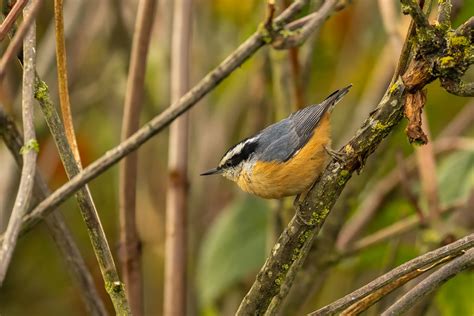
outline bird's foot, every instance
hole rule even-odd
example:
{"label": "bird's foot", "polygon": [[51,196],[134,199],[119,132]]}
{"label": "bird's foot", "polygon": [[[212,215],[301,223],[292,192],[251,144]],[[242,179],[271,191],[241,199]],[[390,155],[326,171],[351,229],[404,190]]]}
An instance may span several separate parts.
{"label": "bird's foot", "polygon": [[328,155],[337,161],[341,163],[344,162],[345,158],[345,155],[341,153],[330,148],[331,147],[324,146],[324,150],[326,151]]}

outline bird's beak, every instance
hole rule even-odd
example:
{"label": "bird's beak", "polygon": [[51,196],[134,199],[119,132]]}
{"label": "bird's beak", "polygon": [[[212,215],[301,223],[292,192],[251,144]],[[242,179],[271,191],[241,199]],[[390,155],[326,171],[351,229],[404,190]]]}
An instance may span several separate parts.
{"label": "bird's beak", "polygon": [[207,171],[200,174],[202,176],[212,175],[218,173],[220,173],[222,170],[218,168],[215,168],[211,169]]}

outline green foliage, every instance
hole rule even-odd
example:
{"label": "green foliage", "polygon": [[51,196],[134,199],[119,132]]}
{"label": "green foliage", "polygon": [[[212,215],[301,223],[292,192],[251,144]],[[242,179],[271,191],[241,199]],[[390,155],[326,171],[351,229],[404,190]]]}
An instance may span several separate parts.
{"label": "green foliage", "polygon": [[472,298],[474,291],[474,273],[469,271],[457,275],[456,277],[450,280],[440,288],[435,298],[436,303],[441,315],[446,316],[468,315],[472,315],[474,308],[474,302]]}
{"label": "green foliage", "polygon": [[474,151],[459,151],[449,156],[440,163],[438,170],[438,178],[441,203],[446,204],[468,196],[470,190],[474,187]]}
{"label": "green foliage", "polygon": [[240,280],[250,275],[258,269],[263,264],[265,256],[265,246],[267,219],[267,204],[263,200],[247,196],[237,200],[222,212],[210,228],[204,240],[200,251],[197,270],[198,284],[201,301],[204,307],[211,304]]}

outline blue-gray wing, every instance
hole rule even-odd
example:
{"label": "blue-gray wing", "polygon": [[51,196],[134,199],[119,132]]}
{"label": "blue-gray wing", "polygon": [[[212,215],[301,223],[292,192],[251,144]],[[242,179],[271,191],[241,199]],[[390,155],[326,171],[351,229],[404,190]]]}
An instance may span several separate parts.
{"label": "blue-gray wing", "polygon": [[336,91],[326,98],[322,103],[308,106],[294,113],[287,118],[268,127],[260,133],[258,152],[260,153],[260,159],[267,161],[279,160],[280,161],[286,161],[289,159],[309,141],[313,134],[314,130],[323,116],[327,111],[331,111],[334,106],[348,91],[351,86]]}

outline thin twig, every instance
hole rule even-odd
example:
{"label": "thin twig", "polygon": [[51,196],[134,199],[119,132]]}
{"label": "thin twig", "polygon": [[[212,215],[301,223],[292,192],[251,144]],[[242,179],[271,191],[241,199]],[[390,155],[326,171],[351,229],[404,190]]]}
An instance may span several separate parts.
{"label": "thin twig", "polygon": [[385,311],[380,315],[384,316],[399,315],[410,309],[410,308],[427,295],[439,287],[444,283],[464,270],[473,266],[474,264],[474,249],[468,249],[465,253],[439,269],[439,270],[435,272],[419,283],[412,289],[409,291]]}
{"label": "thin twig", "polygon": [[395,268],[364,286],[348,294],[342,298],[309,314],[313,316],[320,315],[328,315],[335,314],[366,297],[375,291],[376,291],[409,273],[418,269],[423,269],[448,256],[460,256],[464,250],[474,247],[474,234],[471,234],[460,239],[455,242],[422,255],[411,260]]}
{"label": "thin twig", "polygon": [[61,112],[66,133],[66,136],[69,143],[74,154],[74,156],[79,166],[82,165],[75,135],[71,110],[68,87],[67,64],[64,30],[63,11],[63,0],[55,0],[54,3],[55,37],[56,57],[57,64],[58,84],[59,97]]}
{"label": "thin twig", "polygon": [[[344,257],[351,254],[359,253],[363,250],[373,246],[392,239],[397,236],[399,236],[414,229],[414,228],[419,227],[422,223],[421,219],[419,215],[414,215],[401,220],[400,220],[365,237],[357,241],[351,246],[347,249],[342,252],[340,256]],[[463,208],[466,202],[464,200],[462,201],[456,202],[440,210],[440,215],[450,214],[450,213]]]}
{"label": "thin twig", "polygon": [[[218,66],[208,74],[196,85],[175,103],[153,119],[126,140],[107,152],[62,186],[35,207],[29,214],[24,217],[23,225],[30,227],[38,222],[42,217],[46,215],[87,183],[101,174],[131,152],[135,150],[156,134],[163,130],[176,118],[188,110],[212,90],[224,79],[229,75],[265,44],[264,35],[259,32],[257,32],[252,35],[231,54]],[[305,0],[299,0],[294,2],[291,6],[276,18],[274,22],[278,24],[282,24],[286,22],[297,13],[306,2]]]}
{"label": "thin twig", "polygon": [[[119,174],[119,203],[120,225],[120,257],[122,272],[127,289],[127,295],[130,301],[132,315],[143,315],[144,311],[143,300],[143,290],[141,264],[141,245],[136,226],[136,193],[138,152],[133,152],[124,159],[120,165]],[[130,67],[127,82],[127,88],[125,96],[121,138],[122,141],[138,130],[142,102],[148,52],[155,13],[156,0],[139,0],[130,60]]]}
{"label": "thin twig", "polygon": [[1,82],[6,72],[6,70],[11,61],[15,56],[20,48],[23,40],[29,28],[33,23],[40,8],[43,0],[38,0],[31,4],[30,15],[26,16],[21,25],[18,29],[3,55],[0,60],[0,80]]}
{"label": "thin twig", "polygon": [[[62,254],[62,258],[65,260],[70,272],[77,283],[80,295],[86,306],[88,313],[92,315],[107,315],[102,299],[98,293],[92,276],[86,264],[70,231],[65,222],[60,210],[57,209],[46,217],[45,221],[50,232],[52,238]],[[24,144],[21,135],[12,119],[0,108],[0,136],[4,141],[19,167],[21,168],[23,164],[23,156],[19,153]],[[49,195],[50,193],[46,183],[39,173],[36,173],[35,178],[34,195],[35,201],[40,201]],[[20,238],[26,231],[24,225],[20,233]],[[3,235],[0,235],[0,244],[3,240]]]}
{"label": "thin twig", "polygon": [[17,0],[0,26],[0,41],[4,41],[2,40],[7,36],[9,31],[11,30],[14,25],[15,22],[22,10],[25,6],[27,4],[28,0]]}
{"label": "thin twig", "polygon": [[[36,26],[33,21],[29,26],[24,38],[23,45],[23,58],[25,62],[23,74],[22,93],[22,113],[24,140],[24,145],[21,151],[23,158],[23,165],[21,173],[20,184],[3,242],[0,249],[0,288],[3,283],[16,245],[22,222],[22,217],[27,213],[31,201],[36,169],[36,160],[39,149],[34,126],[34,109],[33,105],[34,99],[35,68],[36,60]],[[25,21],[31,17],[33,6],[32,4],[28,4],[23,11]]]}
{"label": "thin twig", "polygon": [[[166,213],[165,244],[164,301],[164,316],[181,315],[186,315],[187,287],[187,219],[188,185],[187,173],[188,155],[188,112],[181,116],[170,126],[168,162],[168,183]],[[171,103],[176,102],[189,88],[189,73],[190,69],[189,58],[191,47],[192,17],[192,0],[187,0],[174,1],[173,10],[172,37],[171,48],[171,69],[170,73],[171,87]],[[268,19],[273,20],[273,12]]]}

